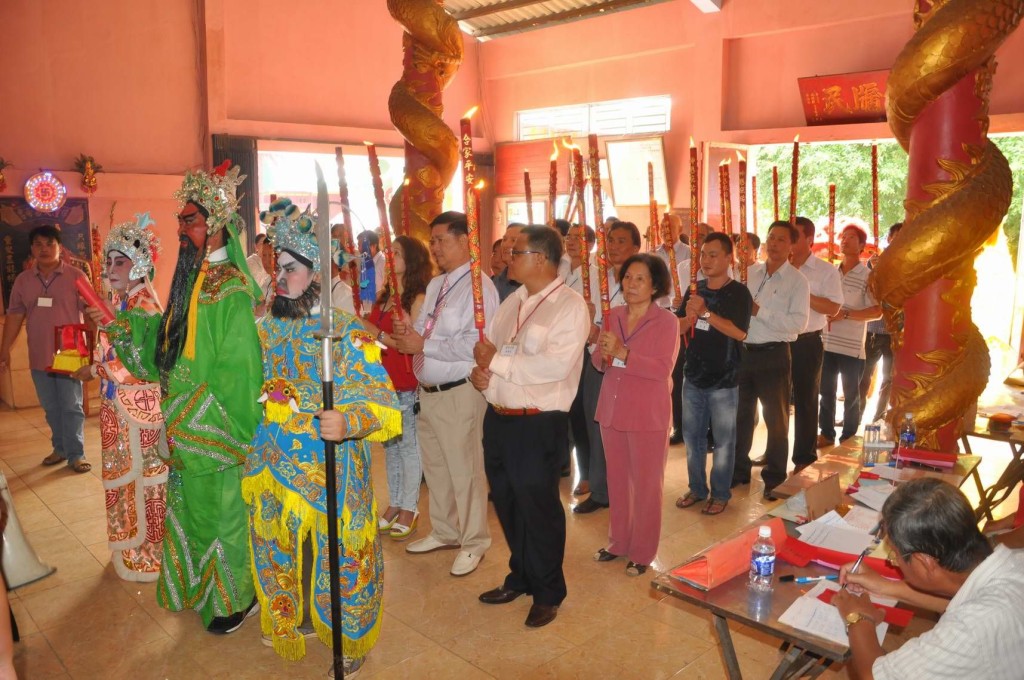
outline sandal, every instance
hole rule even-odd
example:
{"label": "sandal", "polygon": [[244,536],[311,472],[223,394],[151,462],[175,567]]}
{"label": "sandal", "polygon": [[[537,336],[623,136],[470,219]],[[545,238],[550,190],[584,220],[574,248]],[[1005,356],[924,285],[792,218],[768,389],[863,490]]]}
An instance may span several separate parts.
{"label": "sandal", "polygon": [[702,514],[707,515],[717,515],[723,512],[726,508],[729,502],[725,500],[711,499],[702,510]]}
{"label": "sandal", "polygon": [[593,559],[599,562],[606,562],[614,560],[620,556],[612,553],[603,548],[601,548],[594,554]]}
{"label": "sandal", "polygon": [[391,520],[386,519],[383,515],[378,517],[378,527],[380,532],[383,533],[389,532],[394,525],[397,520],[398,514],[397,511],[395,515]]}
{"label": "sandal", "polygon": [[391,525],[389,536],[393,539],[399,541],[405,540],[415,532],[417,525],[417,521],[419,516],[419,512],[415,512],[412,520],[409,525],[400,524],[396,521]]}
{"label": "sandal", "polygon": [[79,459],[72,463],[68,465],[70,469],[77,473],[86,473],[91,471],[91,464],[84,460]]}
{"label": "sandal", "polygon": [[43,459],[41,463],[44,466],[52,466],[60,463],[65,461],[65,458],[55,452],[51,452],[48,456]]}
{"label": "sandal", "polygon": [[626,567],[625,571],[628,576],[635,577],[642,575],[646,572],[649,567],[646,565],[641,565],[632,561],[629,561]]}
{"label": "sandal", "polygon": [[703,502],[704,499],[698,497],[692,492],[688,492],[686,495],[679,498],[675,501],[675,506],[678,508],[683,509],[691,507],[699,503]]}

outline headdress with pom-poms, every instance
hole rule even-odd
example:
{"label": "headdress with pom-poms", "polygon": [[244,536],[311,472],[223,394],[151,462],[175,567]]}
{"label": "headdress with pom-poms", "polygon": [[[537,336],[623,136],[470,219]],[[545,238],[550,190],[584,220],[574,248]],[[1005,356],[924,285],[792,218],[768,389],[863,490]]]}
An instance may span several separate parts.
{"label": "headdress with pom-poms", "polygon": [[319,272],[320,268],[319,248],[315,231],[315,218],[308,212],[303,212],[287,198],[280,198],[269,206],[268,210],[260,213],[260,218],[263,223],[269,225],[267,232],[275,251],[288,251],[307,260],[314,272]]}
{"label": "headdress with pom-poms", "polygon": [[156,224],[147,213],[136,213],[135,220],[114,225],[110,230],[105,241],[103,250],[104,254],[108,254],[112,251],[117,251],[125,255],[134,264],[129,274],[129,279],[134,280],[146,277],[151,275],[160,249],[160,241],[149,227]]}
{"label": "headdress with pom-poms", "polygon": [[209,214],[207,221],[207,234],[212,235],[221,229],[230,225],[234,227],[234,235],[240,233],[243,225],[238,210],[237,188],[245,178],[238,166],[230,167],[231,161],[226,160],[209,173],[199,169],[186,171],[184,180],[180,189],[173,194],[179,202],[179,210],[183,209],[186,203],[194,202],[203,207]]}

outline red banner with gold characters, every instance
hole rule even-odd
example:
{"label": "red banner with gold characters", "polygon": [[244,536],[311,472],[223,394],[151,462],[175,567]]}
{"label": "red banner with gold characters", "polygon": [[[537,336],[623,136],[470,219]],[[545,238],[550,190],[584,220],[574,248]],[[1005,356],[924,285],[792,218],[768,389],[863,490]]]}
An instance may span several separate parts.
{"label": "red banner with gold characters", "polygon": [[889,70],[870,71],[799,78],[798,83],[807,124],[811,126],[852,123],[885,122],[885,91]]}

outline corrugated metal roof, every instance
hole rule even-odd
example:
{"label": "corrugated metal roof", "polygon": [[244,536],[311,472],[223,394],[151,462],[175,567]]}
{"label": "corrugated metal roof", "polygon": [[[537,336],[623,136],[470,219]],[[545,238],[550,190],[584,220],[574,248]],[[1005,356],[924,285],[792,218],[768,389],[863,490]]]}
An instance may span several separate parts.
{"label": "corrugated metal roof", "polygon": [[446,0],[445,7],[449,14],[458,20],[463,31],[481,40],[487,40],[517,33],[549,27],[565,23],[655,4],[668,0]]}

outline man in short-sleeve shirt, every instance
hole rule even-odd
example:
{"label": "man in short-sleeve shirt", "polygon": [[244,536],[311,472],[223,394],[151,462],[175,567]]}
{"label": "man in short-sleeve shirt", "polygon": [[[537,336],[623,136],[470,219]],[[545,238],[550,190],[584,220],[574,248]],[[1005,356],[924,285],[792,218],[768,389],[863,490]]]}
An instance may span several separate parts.
{"label": "man in short-sleeve shirt", "polygon": [[823,335],[825,352],[823,360],[820,392],[819,425],[821,432],[817,442],[819,447],[833,445],[835,437],[836,380],[841,377],[844,395],[843,427],[840,440],[845,440],[855,435],[859,425],[861,413],[859,387],[865,361],[865,335],[867,321],[880,318],[881,309],[868,290],[867,286],[870,270],[859,260],[866,243],[866,232],[854,224],[843,228],[840,238],[843,260],[839,268],[842,280],[844,302],[842,308],[833,316]]}
{"label": "man in short-sleeve shirt", "polygon": [[684,508],[708,498],[709,493],[705,472],[708,425],[713,427],[716,439],[711,476],[711,502],[705,510],[706,514],[719,514],[731,497],[730,488],[735,458],[735,444],[740,348],[750,322],[752,303],[751,294],[744,285],[731,279],[728,274],[732,259],[732,243],[728,236],[717,232],[707,238],[701,247],[700,262],[707,278],[697,284],[696,296],[687,288],[682,306],[677,314],[683,318],[679,330],[691,334],[685,349],[685,380],[682,391],[684,437],[686,444],[690,492],[676,503]]}
{"label": "man in short-sleeve shirt", "polygon": [[81,312],[84,308],[75,287],[75,279],[86,276],[79,270],[61,261],[61,233],[55,225],[41,225],[31,230],[29,237],[34,265],[16,278],[12,288],[0,352],[0,371],[9,366],[11,348],[19,333],[23,321],[27,319],[28,348],[32,379],[51,432],[52,451],[43,461],[43,465],[54,465],[64,462],[76,472],[87,472],[92,468],[84,459],[84,420],[82,383],[74,377],[47,372],[55,354],[54,331],[57,326],[83,323]]}

